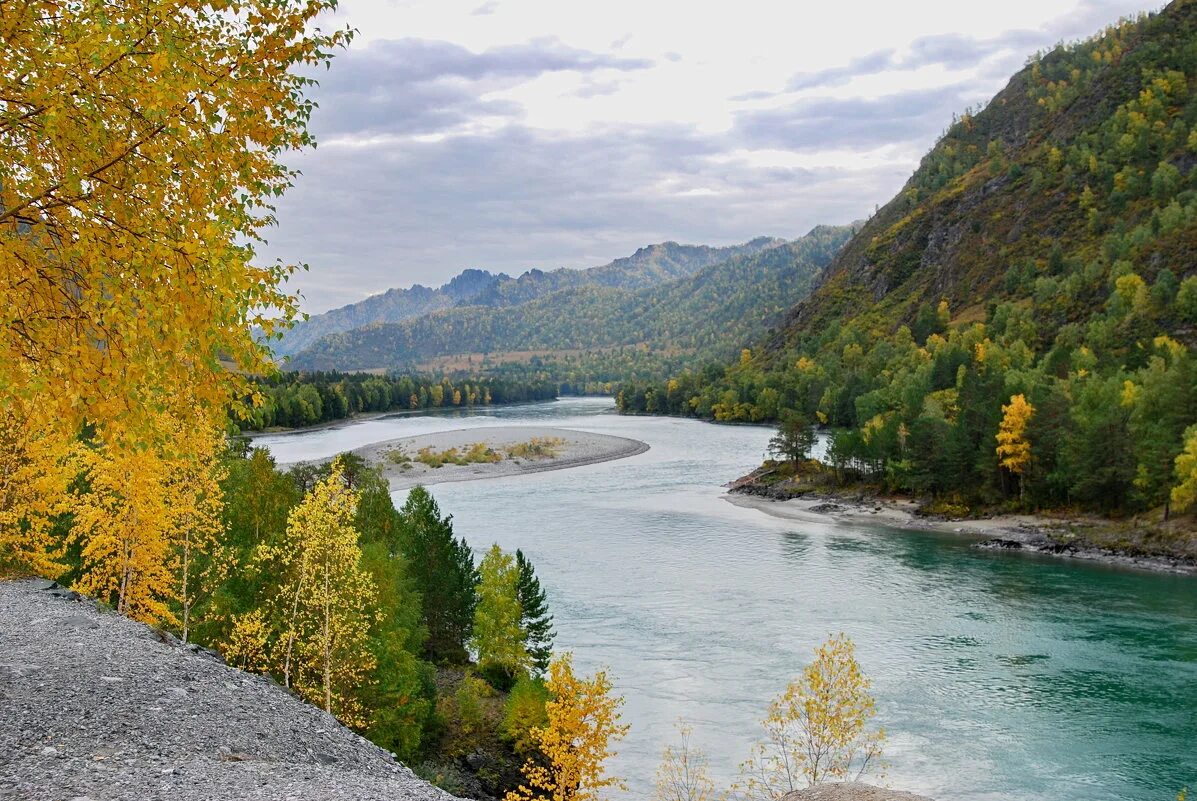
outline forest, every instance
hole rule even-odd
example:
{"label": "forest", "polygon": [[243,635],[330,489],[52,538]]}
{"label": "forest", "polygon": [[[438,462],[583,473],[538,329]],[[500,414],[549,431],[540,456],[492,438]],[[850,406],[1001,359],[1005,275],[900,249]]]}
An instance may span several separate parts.
{"label": "forest", "polygon": [[[543,365],[553,367],[560,358],[555,352],[580,352],[575,358],[581,372],[603,376],[638,367],[636,361],[612,361],[611,351],[633,355],[661,378],[669,361],[683,355],[688,361],[724,359],[735,352],[740,343],[761,334],[767,323],[808,293],[818,272],[827,265],[854,231],[853,226],[821,227],[791,243],[777,244],[706,267],[695,274],[636,289],[588,283],[509,306],[464,306],[425,315],[402,323],[369,326],[325,337],[291,361],[296,369],[344,369],[399,368],[454,354],[474,354],[485,364],[488,356],[521,351],[546,352]],[[554,379],[563,380],[562,375],[547,371]]]}
{"label": "forest", "polygon": [[814,294],[791,312],[784,324],[727,366],[680,371],[667,380],[626,382],[616,398],[624,412],[678,414],[724,421],[798,421],[830,430],[829,461],[841,481],[873,483],[887,490],[933,497],[960,507],[1077,508],[1121,515],[1157,510],[1163,519],[1197,499],[1197,377],[1192,349],[1197,340],[1197,268],[1191,260],[1197,227],[1197,17],[1191,4],[1175,4],[1160,14],[1127,20],[1095,38],[1040,55],[982,112],[959,119],[928,155],[903,192],[871,220],[828,270]]}
{"label": "forest", "polygon": [[631,256],[617,259],[606,265],[584,269],[528,270],[515,278],[478,269],[466,269],[435,290],[417,284],[407,289],[396,289],[299,321],[271,345],[277,355],[292,356],[310,348],[325,336],[383,323],[397,323],[441,310],[459,307],[503,307],[517,305],[569,289],[596,287],[637,290],[693,275],[709,266],[757,253],[784,243],[767,237],[759,237],[743,244],[724,247],[697,246],[666,242],[640,248]]}
{"label": "forest", "polygon": [[380,376],[330,371],[310,373],[281,373],[256,379],[254,385],[257,401],[247,415],[234,421],[241,430],[262,430],[278,427],[296,428],[345,419],[362,412],[378,412],[448,408],[465,408],[555,399],[558,387],[541,377],[513,379],[487,377],[477,378],[439,378],[405,374]]}

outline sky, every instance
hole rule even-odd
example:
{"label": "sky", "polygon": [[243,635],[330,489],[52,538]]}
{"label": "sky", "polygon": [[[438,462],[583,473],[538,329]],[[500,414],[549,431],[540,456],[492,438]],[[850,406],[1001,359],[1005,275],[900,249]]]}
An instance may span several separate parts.
{"label": "sky", "polygon": [[895,194],[955,114],[984,103],[1038,50],[1093,34],[1121,17],[1161,6],[1132,0],[1007,0],[996,2],[858,0],[854,2],[642,0],[344,0],[322,27],[353,26],[359,33],[311,93],[319,105],[310,125],[319,147],[285,158],[303,174],[278,205],[278,227],[270,230],[264,257],[310,265],[289,284],[313,314],[396,287],[440,285],[466,267],[506,272],[599,265],[658,241],[726,246],[762,235],[795,238],[817,225],[862,219]]}

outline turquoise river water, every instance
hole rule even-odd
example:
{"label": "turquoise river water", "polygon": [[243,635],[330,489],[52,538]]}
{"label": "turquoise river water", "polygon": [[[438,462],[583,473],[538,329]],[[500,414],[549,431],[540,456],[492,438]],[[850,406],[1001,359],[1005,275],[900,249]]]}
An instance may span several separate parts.
{"label": "turquoise river water", "polygon": [[771,430],[675,419],[619,417],[608,399],[571,399],[464,414],[384,417],[322,430],[258,437],[283,462],[326,457],[370,442],[432,431],[491,425],[550,425],[636,438],[652,446],[646,454],[619,461],[527,476],[437,485],[431,491],[477,552],[493,543],[527,552],[536,566],[556,617],[557,647],[574,650],[580,668],[609,667],[626,702],[624,718],[633,727],[610,767],[627,781],[630,798],[647,798],[663,744],[672,740],[677,719],[687,720],[721,787],[732,782],[756,735],[767,704],[799,670],[817,644],[833,631],[851,635],[878,700],[877,722],[888,731],[884,783],[946,801],[1172,801],[1182,786],[1197,788],[1197,580],[1041,557],[976,550],[966,537],[852,523],[796,523],[726,502],[722,485],[759,464]]}

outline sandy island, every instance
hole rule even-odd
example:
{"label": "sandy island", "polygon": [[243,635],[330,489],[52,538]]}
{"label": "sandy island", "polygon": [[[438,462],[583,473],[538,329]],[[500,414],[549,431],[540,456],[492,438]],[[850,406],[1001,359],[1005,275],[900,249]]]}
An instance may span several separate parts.
{"label": "sandy island", "polygon": [[[634,439],[558,428],[535,426],[505,426],[455,430],[399,438],[376,443],[352,451],[379,468],[393,490],[406,489],[419,484],[428,485],[450,482],[486,479],[572,468],[635,456],[649,450],[648,444]],[[454,448],[463,452],[480,443],[503,457],[498,461],[459,465],[450,463],[436,468],[423,463],[416,458],[421,449],[430,448],[435,454]],[[534,440],[549,440],[551,455],[511,458],[509,451]],[[401,461],[397,454],[408,456],[408,460]]]}
{"label": "sandy island", "polygon": [[1129,555],[1094,547],[1057,548],[1046,534],[1069,522],[1040,515],[1001,515],[980,519],[946,520],[916,516],[915,512],[919,505],[916,501],[899,499],[872,499],[856,500],[818,495],[781,500],[746,494],[728,493],[723,497],[733,505],[757,510],[774,517],[797,521],[820,522],[834,521],[888,526],[899,529],[953,533],[974,538],[980,546],[985,539],[993,549],[1020,550],[1030,553],[1086,560],[1153,571],[1197,575],[1197,566],[1186,560],[1163,556]]}

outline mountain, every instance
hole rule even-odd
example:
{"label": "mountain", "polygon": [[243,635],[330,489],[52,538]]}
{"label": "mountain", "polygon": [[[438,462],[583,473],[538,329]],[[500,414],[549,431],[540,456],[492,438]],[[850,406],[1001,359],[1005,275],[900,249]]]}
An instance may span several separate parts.
{"label": "mountain", "polygon": [[897,195],[843,248],[809,297],[796,304],[747,357],[717,373],[681,373],[669,383],[630,383],[617,399],[625,411],[659,411],[735,420],[793,419],[832,426],[836,481],[863,481],[935,499],[956,514],[975,505],[1058,506],[1161,516],[1197,501],[1197,223],[1197,4],[1186,0],[1108,28],[1095,37],[1036,57],[979,113],[956,120]]}
{"label": "mountain", "polygon": [[[646,346],[657,351],[682,351],[721,358],[764,330],[769,316],[783,310],[808,291],[815,277],[852,233],[849,227],[820,227],[795,242],[759,239],[734,249],[688,249],[685,260],[678,258],[680,246],[666,245],[643,249],[632,257],[581,273],[588,281],[545,294],[522,293],[521,283],[572,281],[576,272],[527,273],[516,281],[499,283],[475,298],[473,305],[444,309],[398,323],[372,325],[325,337],[292,360],[292,368],[307,370],[355,370],[408,365],[450,355],[538,351],[587,351],[622,346]],[[728,255],[733,255],[693,273],[693,265]],[[504,303],[490,303],[500,293]]]}
{"label": "mountain", "polygon": [[431,289],[418,284],[406,289],[394,289],[298,322],[280,341],[271,345],[277,357],[290,356],[307,349],[323,337],[377,323],[396,323],[442,309],[467,305],[501,307],[526,302],[560,290],[588,286],[638,289],[692,274],[708,266],[739,256],[754,254],[781,244],[783,240],[761,237],[740,245],[721,247],[684,245],[667,242],[640,248],[632,256],[618,259],[606,265],[587,269],[560,268],[552,271],[530,270],[515,278],[478,269],[467,269],[439,288]]}

